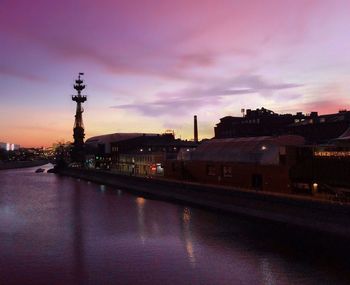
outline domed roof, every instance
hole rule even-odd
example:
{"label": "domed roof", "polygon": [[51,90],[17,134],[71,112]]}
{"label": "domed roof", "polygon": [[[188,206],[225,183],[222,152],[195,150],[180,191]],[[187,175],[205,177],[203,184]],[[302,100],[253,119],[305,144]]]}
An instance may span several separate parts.
{"label": "domed roof", "polygon": [[86,140],[86,144],[92,145],[96,144],[104,144],[108,143],[121,141],[131,139],[138,137],[145,136],[157,136],[157,134],[153,134],[135,133],[112,133],[114,134],[109,134],[97,136],[92,137]]}

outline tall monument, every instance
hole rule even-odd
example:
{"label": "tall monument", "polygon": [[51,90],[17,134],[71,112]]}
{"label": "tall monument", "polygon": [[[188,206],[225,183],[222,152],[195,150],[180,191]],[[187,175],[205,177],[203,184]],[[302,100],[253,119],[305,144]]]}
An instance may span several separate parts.
{"label": "tall monument", "polygon": [[76,102],[77,104],[75,117],[75,121],[73,131],[73,136],[74,140],[72,152],[72,161],[77,162],[83,163],[84,159],[84,137],[85,139],[84,126],[82,117],[82,113],[84,112],[82,105],[88,98],[80,93],[85,89],[84,83],[81,77],[85,73],[79,73],[77,81],[75,79],[74,89],[77,91],[77,95],[72,95],[72,100]]}

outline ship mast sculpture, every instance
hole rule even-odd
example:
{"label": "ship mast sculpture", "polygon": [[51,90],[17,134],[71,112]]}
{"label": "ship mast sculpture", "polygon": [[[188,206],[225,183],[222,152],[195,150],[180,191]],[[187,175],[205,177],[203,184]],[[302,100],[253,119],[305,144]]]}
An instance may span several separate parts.
{"label": "ship mast sculpture", "polygon": [[81,77],[85,73],[79,73],[77,81],[75,80],[74,88],[77,92],[77,95],[72,95],[72,100],[76,102],[77,104],[75,117],[75,121],[73,131],[73,136],[74,140],[72,152],[72,161],[83,164],[84,160],[84,137],[85,139],[84,126],[82,117],[82,113],[84,112],[82,105],[88,98],[80,93],[86,88],[85,87],[84,83]]}

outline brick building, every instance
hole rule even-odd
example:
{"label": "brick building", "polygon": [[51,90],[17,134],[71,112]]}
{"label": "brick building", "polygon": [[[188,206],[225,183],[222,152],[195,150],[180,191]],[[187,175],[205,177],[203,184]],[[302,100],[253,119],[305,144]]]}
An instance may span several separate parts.
{"label": "brick building", "polygon": [[301,136],[286,135],[275,137],[253,137],[245,138],[215,139],[204,142],[185,159],[170,160],[166,162],[165,177],[173,179],[185,180],[207,184],[212,184],[264,191],[290,193],[292,192],[291,182],[289,174],[290,169],[295,163],[295,154],[297,147],[304,144],[304,140]]}

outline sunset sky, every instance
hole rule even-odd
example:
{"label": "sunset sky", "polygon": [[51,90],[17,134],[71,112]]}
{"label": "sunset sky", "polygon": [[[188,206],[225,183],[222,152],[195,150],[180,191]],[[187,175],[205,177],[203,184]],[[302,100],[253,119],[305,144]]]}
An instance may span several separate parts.
{"label": "sunset sky", "polygon": [[302,111],[307,112],[331,113],[350,106],[350,0],[270,0],[210,0],[123,0],[62,0],[58,1],[42,0],[0,0],[0,140],[28,146],[48,146],[59,140],[72,140],[75,104],[70,97],[74,92],[72,86],[77,73],[84,71],[88,97],[83,114],[87,137],[114,132],[163,132],[167,129],[174,129],[177,137],[191,139],[193,135],[193,115],[198,115],[200,138],[213,137],[213,128],[220,118],[229,115],[239,116],[241,108],[257,108],[264,107],[282,113]]}

